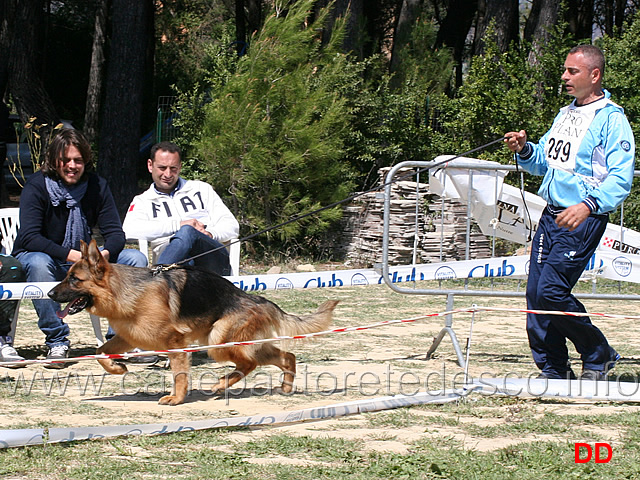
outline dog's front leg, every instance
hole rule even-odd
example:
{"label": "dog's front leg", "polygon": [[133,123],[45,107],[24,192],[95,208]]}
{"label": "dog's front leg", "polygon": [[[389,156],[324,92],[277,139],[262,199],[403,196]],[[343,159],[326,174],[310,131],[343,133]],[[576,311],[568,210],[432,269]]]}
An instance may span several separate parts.
{"label": "dog's front leg", "polygon": [[[124,353],[134,348],[123,339],[116,334],[116,335],[97,349],[96,354],[117,354]],[[115,374],[123,374],[127,372],[127,366],[123,363],[114,361],[113,359],[99,359],[98,361],[108,373]]]}
{"label": "dog's front leg", "polygon": [[167,395],[161,398],[158,403],[162,405],[178,405],[183,403],[187,394],[189,382],[190,360],[189,354],[185,353],[168,353],[173,379],[173,386],[171,395]]}

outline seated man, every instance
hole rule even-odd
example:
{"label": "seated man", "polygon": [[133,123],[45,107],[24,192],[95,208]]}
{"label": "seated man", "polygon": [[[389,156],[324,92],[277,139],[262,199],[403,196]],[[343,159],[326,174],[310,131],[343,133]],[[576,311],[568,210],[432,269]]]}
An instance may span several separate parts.
{"label": "seated man", "polygon": [[[19,304],[19,300],[0,300],[0,362],[18,361],[25,360],[18,353],[13,346],[13,338],[9,335],[13,318],[16,310]],[[22,266],[18,260],[8,255],[0,254],[0,283],[21,282],[25,282],[25,275]]]}
{"label": "seated man", "polygon": [[[40,170],[33,174],[25,184],[20,200],[20,226],[14,245],[12,254],[22,263],[28,282],[51,282],[60,281],[65,277],[70,265],[82,257],[79,249],[80,241],[90,242],[93,227],[98,227],[104,240],[103,256],[111,262],[141,267],[147,266],[146,257],[137,249],[124,249],[125,237],[114,199],[105,179],[92,172],[93,164],[90,145],[82,133],[73,129],[62,129],[50,142],[45,158]],[[33,299],[33,304],[39,317],[38,326],[46,336],[46,345],[50,348],[46,359],[60,359],[68,357],[70,342],[68,338],[71,329],[57,315],[61,305],[51,299]],[[62,362],[47,364],[48,368],[63,368],[66,364]]]}
{"label": "seated man", "polygon": [[224,242],[237,238],[239,230],[238,222],[211,186],[205,182],[194,180],[185,180],[179,176],[181,168],[181,152],[178,146],[170,142],[162,142],[153,146],[147,164],[153,183],[148,190],[133,199],[123,224],[127,238],[149,240],[158,264],[171,264],[198,256],[186,263],[223,275],[231,275],[228,250],[222,246]]}

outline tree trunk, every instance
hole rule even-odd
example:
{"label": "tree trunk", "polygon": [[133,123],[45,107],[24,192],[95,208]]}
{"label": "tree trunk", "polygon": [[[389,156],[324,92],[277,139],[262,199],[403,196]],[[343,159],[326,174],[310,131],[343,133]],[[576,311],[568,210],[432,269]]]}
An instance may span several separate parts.
{"label": "tree trunk", "polygon": [[[40,34],[42,32],[44,9],[45,4],[44,0],[18,0],[19,6],[15,11],[13,30],[10,42],[8,68],[8,88],[21,119],[25,122],[31,117],[37,117],[36,124],[48,124],[49,128],[59,123],[59,117],[42,81],[41,68],[41,59],[38,53],[42,51],[41,45],[44,40]],[[48,135],[42,130],[43,138]],[[17,0],[7,0],[12,3]]]}
{"label": "tree trunk", "polygon": [[473,22],[478,8],[478,0],[451,0],[445,17],[440,27],[436,41],[436,48],[445,47],[451,48],[456,65],[456,85],[462,85],[462,64],[466,39]]}
{"label": "tree trunk", "polygon": [[612,35],[613,31],[614,21],[614,13],[615,5],[614,7],[615,0],[603,0],[603,10],[602,15],[603,17],[601,27],[603,34]]}
{"label": "tree trunk", "polygon": [[555,0],[533,0],[531,11],[525,26],[524,37],[525,41],[531,42],[532,46],[529,56],[529,62],[532,64],[538,64],[538,58],[543,45],[549,41],[551,28],[557,24],[559,12],[559,3]]}
{"label": "tree trunk", "polygon": [[413,28],[421,10],[422,0],[403,0],[400,12],[395,26],[390,65],[390,71],[393,72],[397,70],[400,60],[400,52],[410,41]]}
{"label": "tree trunk", "polygon": [[12,32],[10,27],[14,24],[12,17],[14,12],[14,8],[12,8],[8,0],[0,0],[0,102],[4,99],[5,94],[7,90],[8,78],[8,69],[10,48],[10,44]]}
{"label": "tree trunk", "polygon": [[624,18],[625,10],[629,0],[603,0],[600,2],[601,16],[601,22],[600,27],[604,35],[615,36],[616,32],[616,29],[621,30],[624,24]]}
{"label": "tree trunk", "polygon": [[100,107],[104,65],[105,61],[104,50],[105,39],[108,11],[108,0],[97,0],[91,63],[85,110],[84,126],[83,131],[89,142],[95,141],[98,133],[98,123]]}
{"label": "tree trunk", "polygon": [[518,0],[480,0],[478,3],[478,17],[474,40],[474,55],[482,55],[485,50],[487,30],[493,19],[494,22],[495,39],[500,52],[504,53],[508,50],[510,43],[518,41],[519,29],[519,4]]}
{"label": "tree trunk", "polygon": [[567,0],[567,6],[566,13],[569,32],[573,34],[578,40],[587,39],[590,43],[592,36],[594,13],[594,4],[593,0]]}
{"label": "tree trunk", "polygon": [[248,34],[250,38],[256,31],[258,31],[262,24],[262,0],[247,0],[246,9],[247,7],[247,13],[246,17]]}
{"label": "tree trunk", "polygon": [[[13,11],[10,7],[7,0],[0,0],[0,129],[7,129],[9,124],[8,120],[9,112],[8,107],[4,104],[4,99],[8,84],[8,71],[11,32],[10,27],[14,23],[10,19]],[[9,206],[9,194],[6,184],[4,174],[4,165],[7,160],[7,150],[5,140],[0,138],[0,177],[0,206],[5,207]]]}
{"label": "tree trunk", "polygon": [[362,30],[364,24],[363,19],[363,0],[337,0],[335,9],[344,11],[348,16],[344,41],[343,46],[345,52],[353,52],[359,60],[364,58],[363,41],[364,36]]}
{"label": "tree trunk", "polygon": [[262,0],[235,0],[235,7],[236,45],[236,50],[239,55],[243,55],[246,51],[252,35],[261,28],[262,20]]}
{"label": "tree trunk", "polygon": [[[624,17],[625,9],[627,5],[627,0],[615,0],[615,19],[614,24],[620,31],[624,24]],[[614,32],[611,32],[612,36]]]}
{"label": "tree trunk", "polygon": [[145,72],[145,63],[148,50],[148,42],[152,41],[153,29],[153,0],[138,0],[134,2],[127,0],[113,0],[110,59],[108,63],[105,90],[105,99],[100,132],[98,172],[108,180],[120,214],[123,215],[137,189],[136,175],[139,158],[139,145]]}
{"label": "tree trunk", "polygon": [[235,14],[236,40],[236,50],[239,56],[240,55],[244,54],[247,44],[246,23],[244,9],[244,0],[235,0]]}
{"label": "tree trunk", "polygon": [[[367,36],[364,32],[367,26],[367,20],[364,15],[364,7],[363,0],[334,0],[332,7],[323,30],[322,38],[325,43],[331,38],[335,21],[339,18],[347,18],[347,22],[343,44],[343,51],[355,54],[359,60],[364,58],[364,41]],[[332,2],[328,0],[319,0],[313,3],[312,16],[316,16],[321,10],[326,8]]]}

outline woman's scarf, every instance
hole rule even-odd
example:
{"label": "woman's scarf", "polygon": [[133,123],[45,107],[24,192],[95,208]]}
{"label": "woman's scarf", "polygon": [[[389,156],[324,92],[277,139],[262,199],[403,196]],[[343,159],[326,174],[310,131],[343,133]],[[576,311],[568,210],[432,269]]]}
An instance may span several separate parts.
{"label": "woman's scarf", "polygon": [[61,180],[54,180],[49,177],[45,177],[46,187],[50,197],[52,205],[56,207],[65,202],[69,212],[66,228],[65,237],[62,246],[72,249],[79,250],[79,241],[83,240],[88,243],[91,238],[91,231],[80,205],[81,200],[87,191],[88,181],[84,181],[74,185],[68,186],[64,184]]}

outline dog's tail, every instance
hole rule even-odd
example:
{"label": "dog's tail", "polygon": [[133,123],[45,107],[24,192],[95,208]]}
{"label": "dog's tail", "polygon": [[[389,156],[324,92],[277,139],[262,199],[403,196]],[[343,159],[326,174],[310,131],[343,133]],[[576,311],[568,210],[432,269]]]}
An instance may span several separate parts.
{"label": "dog's tail", "polygon": [[328,329],[331,323],[334,310],[339,301],[329,300],[320,305],[316,312],[308,315],[298,316],[287,314],[281,319],[278,331],[279,335],[291,336],[319,332]]}

